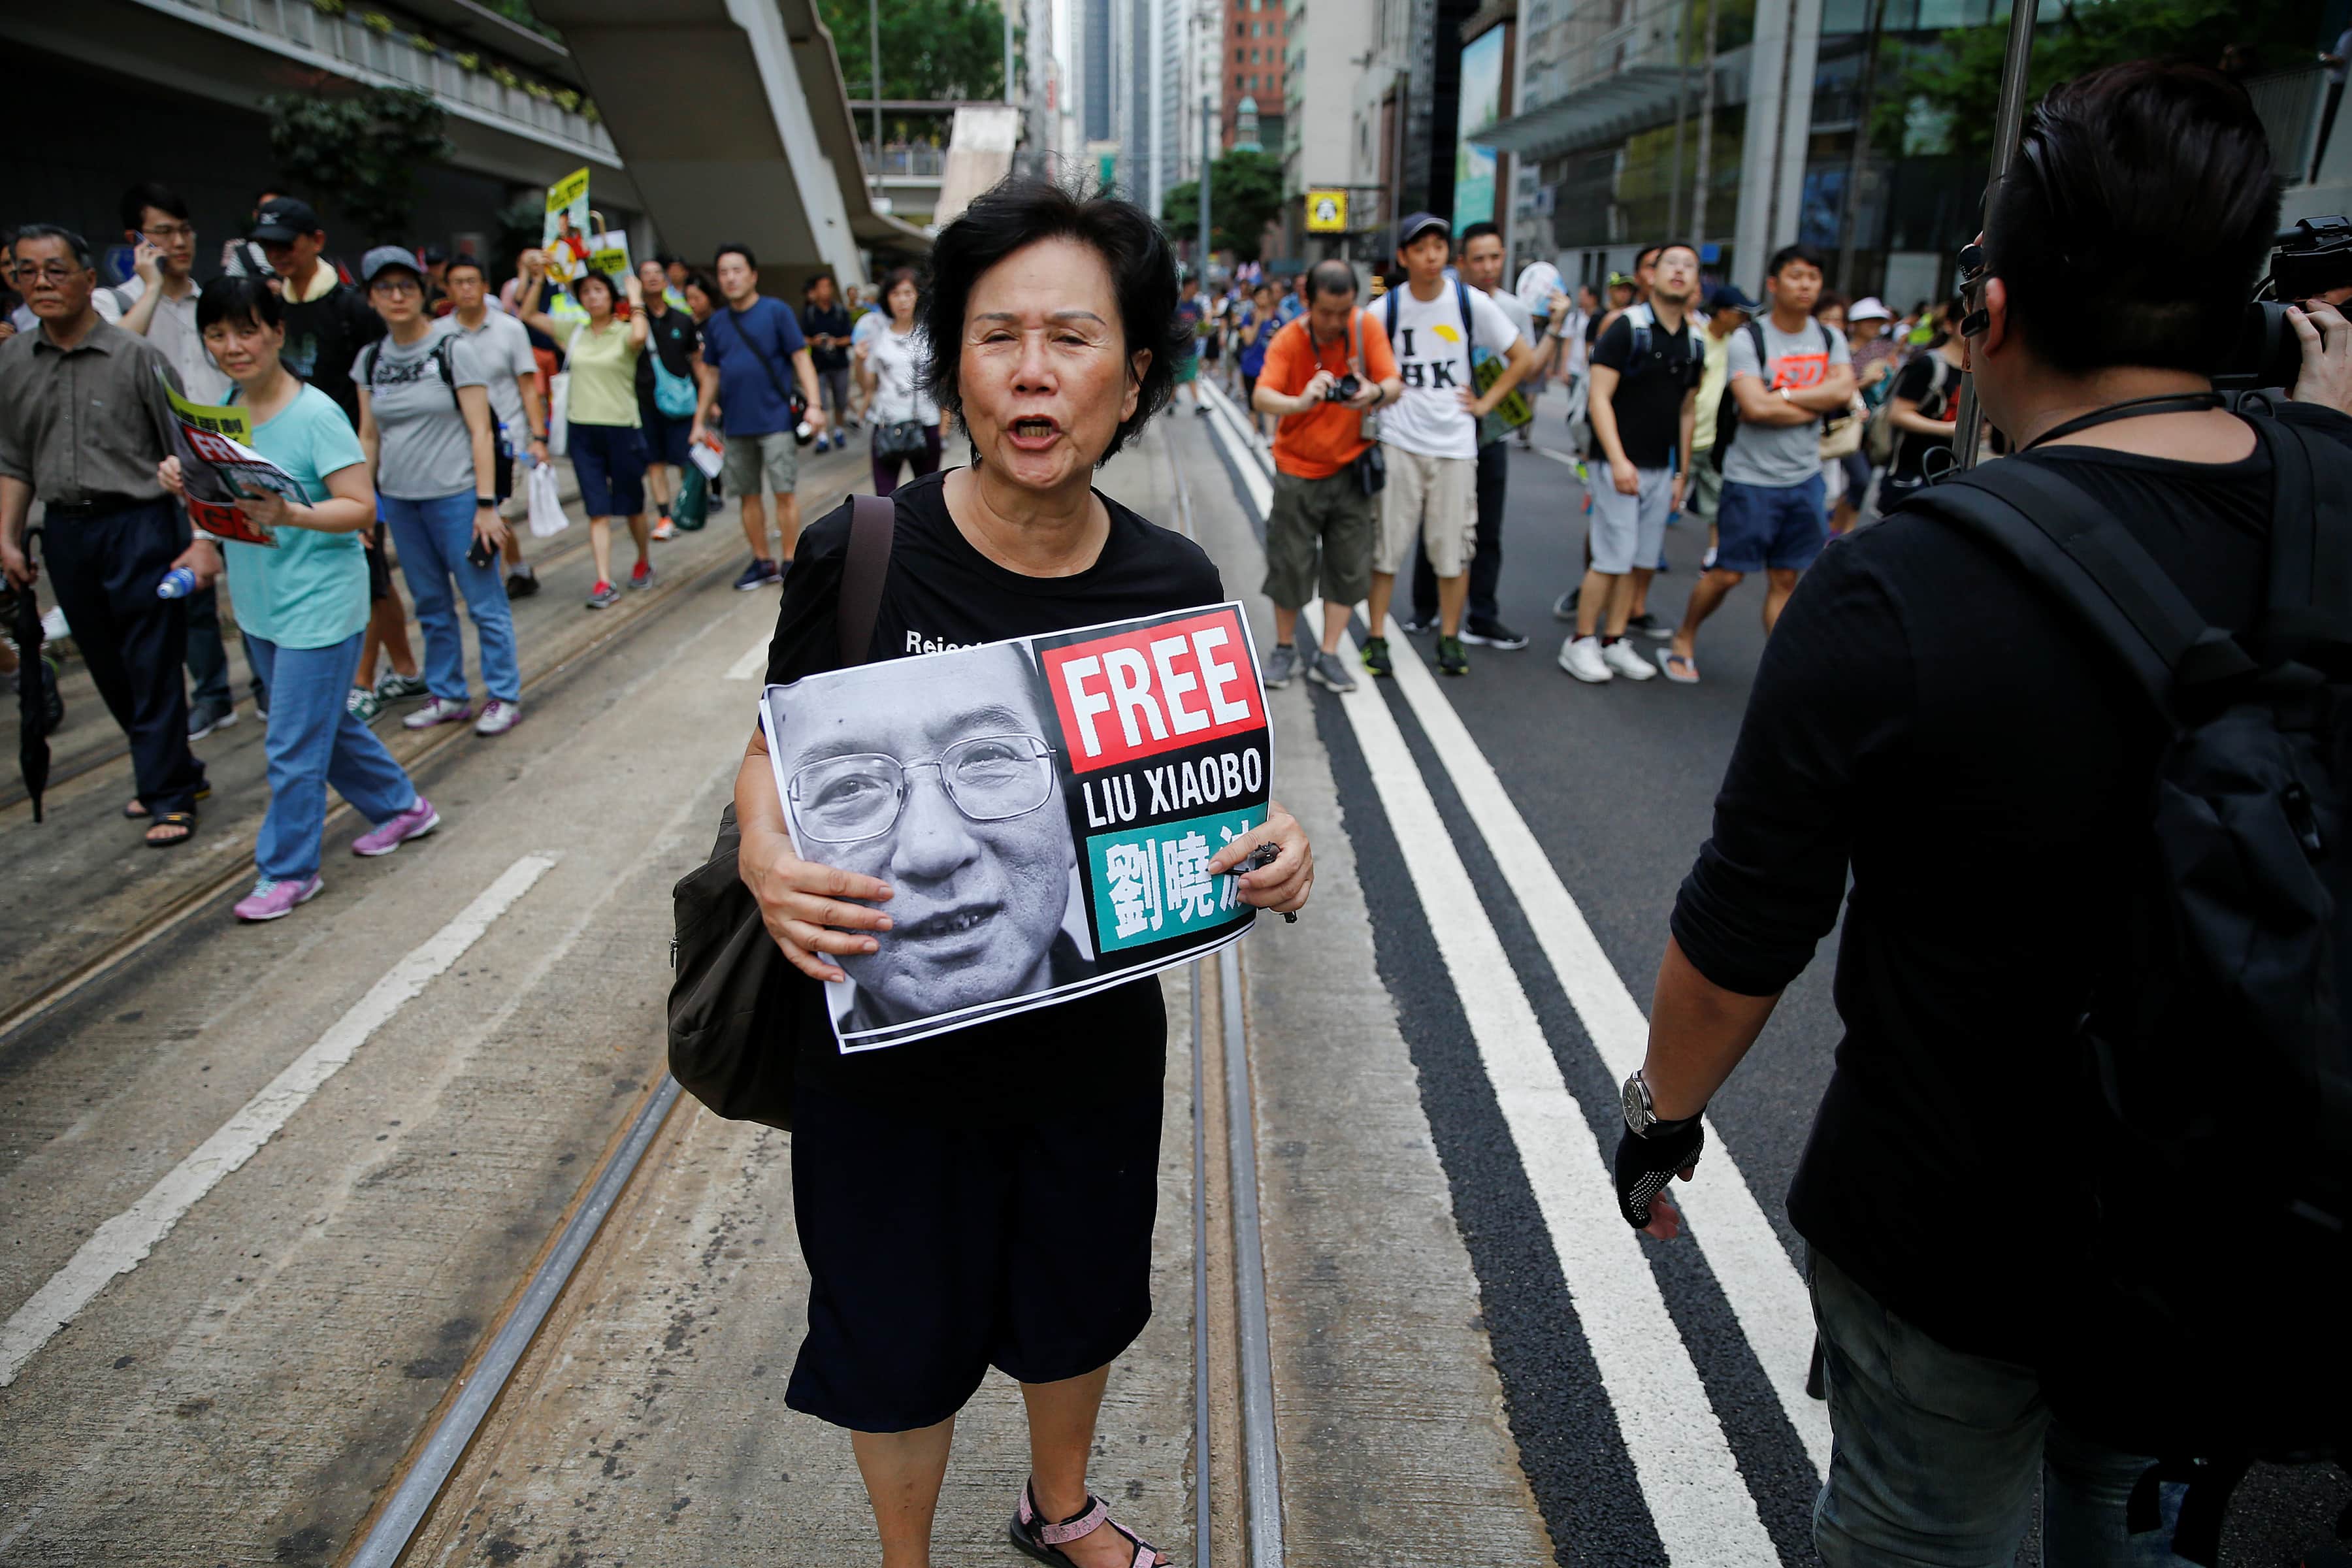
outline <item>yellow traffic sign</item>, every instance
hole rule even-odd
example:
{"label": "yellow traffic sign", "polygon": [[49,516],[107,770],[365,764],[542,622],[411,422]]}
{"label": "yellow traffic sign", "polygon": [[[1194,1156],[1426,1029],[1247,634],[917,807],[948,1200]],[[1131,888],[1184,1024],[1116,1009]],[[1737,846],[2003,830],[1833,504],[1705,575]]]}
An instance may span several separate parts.
{"label": "yellow traffic sign", "polygon": [[1347,231],[1348,193],[1342,189],[1310,189],[1306,193],[1307,211],[1306,228],[1309,233],[1339,233]]}

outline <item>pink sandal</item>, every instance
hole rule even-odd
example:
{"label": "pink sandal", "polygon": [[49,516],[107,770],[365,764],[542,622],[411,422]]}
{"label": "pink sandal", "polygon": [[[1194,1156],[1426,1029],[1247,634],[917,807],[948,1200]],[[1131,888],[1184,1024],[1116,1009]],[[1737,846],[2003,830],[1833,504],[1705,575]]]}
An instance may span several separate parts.
{"label": "pink sandal", "polygon": [[1009,1533],[1015,1547],[1037,1561],[1062,1568],[1074,1568],[1074,1560],[1058,1548],[1107,1526],[1129,1542],[1135,1552],[1128,1568],[1150,1568],[1160,1553],[1157,1549],[1109,1517],[1108,1505],[1089,1494],[1084,1510],[1061,1523],[1046,1523],[1034,1506],[1031,1487],[1025,1482]]}

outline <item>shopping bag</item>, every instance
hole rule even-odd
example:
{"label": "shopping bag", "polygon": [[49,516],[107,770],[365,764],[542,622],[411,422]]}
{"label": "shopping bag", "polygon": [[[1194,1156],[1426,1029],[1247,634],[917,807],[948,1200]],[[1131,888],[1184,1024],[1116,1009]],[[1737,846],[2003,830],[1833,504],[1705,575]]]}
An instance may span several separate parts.
{"label": "shopping bag", "polygon": [[548,449],[551,455],[560,457],[568,455],[568,398],[570,381],[569,372],[562,372],[550,378],[550,404]]}
{"label": "shopping bag", "polygon": [[685,471],[684,480],[672,506],[671,516],[676,526],[682,531],[692,531],[702,530],[707,521],[709,504],[709,482],[698,467],[688,465]]}
{"label": "shopping bag", "polygon": [[717,480],[723,471],[725,447],[722,440],[706,431],[700,439],[692,444],[689,454],[693,466],[700,470],[709,479]]}
{"label": "shopping bag", "polygon": [[554,471],[551,464],[532,464],[528,483],[528,521],[530,532],[536,538],[547,538],[561,532],[568,526],[569,520],[561,504]]}

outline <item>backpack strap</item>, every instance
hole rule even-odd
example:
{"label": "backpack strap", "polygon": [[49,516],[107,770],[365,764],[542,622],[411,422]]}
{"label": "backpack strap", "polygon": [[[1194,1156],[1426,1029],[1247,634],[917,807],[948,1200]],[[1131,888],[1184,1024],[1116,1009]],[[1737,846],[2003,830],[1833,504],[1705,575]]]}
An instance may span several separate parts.
{"label": "backpack strap", "polygon": [[849,498],[852,510],[850,534],[838,595],[836,614],[841,668],[868,663],[895,536],[895,506],[888,499],[860,495]]}
{"label": "backpack strap", "polygon": [[1467,287],[1457,276],[1454,285],[1458,311],[1462,320],[1465,332],[1465,363],[1472,366],[1475,380],[1475,329]]}
{"label": "backpack strap", "polygon": [[1387,290],[1385,300],[1385,329],[1392,345],[1396,338],[1398,312],[1396,288]]}
{"label": "backpack strap", "polygon": [[2333,441],[2315,447],[2305,431],[2273,418],[2248,419],[2271,458],[2275,486],[2269,584],[2263,635],[2284,653],[2320,644],[2340,654],[2352,647],[2352,551],[2341,528],[2318,526],[2323,506],[2331,518],[2340,518],[2352,498],[2352,466]]}
{"label": "backpack strap", "polygon": [[361,354],[360,382],[373,390],[374,383],[374,372],[378,357],[381,339],[363,345]]}
{"label": "backpack strap", "polygon": [[2056,466],[2020,458],[1969,470],[1927,489],[1909,504],[1956,523],[1990,546],[2055,597],[2112,652],[2168,721],[2181,688],[2255,673],[2258,666],[2228,631],[2211,626],[2124,526],[2084,489],[2053,471]]}
{"label": "backpack strap", "polygon": [[444,335],[436,342],[431,353],[439,374],[450,394],[453,406],[463,419],[464,408],[454,376],[453,352],[453,341],[451,336]]}

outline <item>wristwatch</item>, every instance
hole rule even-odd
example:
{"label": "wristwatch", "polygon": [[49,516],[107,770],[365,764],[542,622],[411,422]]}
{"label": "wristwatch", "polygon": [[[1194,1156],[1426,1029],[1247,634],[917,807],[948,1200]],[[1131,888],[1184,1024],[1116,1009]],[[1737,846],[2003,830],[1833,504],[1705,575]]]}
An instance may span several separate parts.
{"label": "wristwatch", "polygon": [[1696,1117],[1675,1120],[1662,1119],[1655,1113],[1651,1093],[1642,1069],[1638,1068],[1625,1080],[1622,1093],[1623,1115],[1629,1130],[1637,1136],[1647,1138],[1656,1135],[1659,1130],[1678,1130],[1696,1121]]}
{"label": "wristwatch", "polygon": [[495,510],[499,503],[495,497],[478,495],[476,499],[478,509],[487,509]]}

